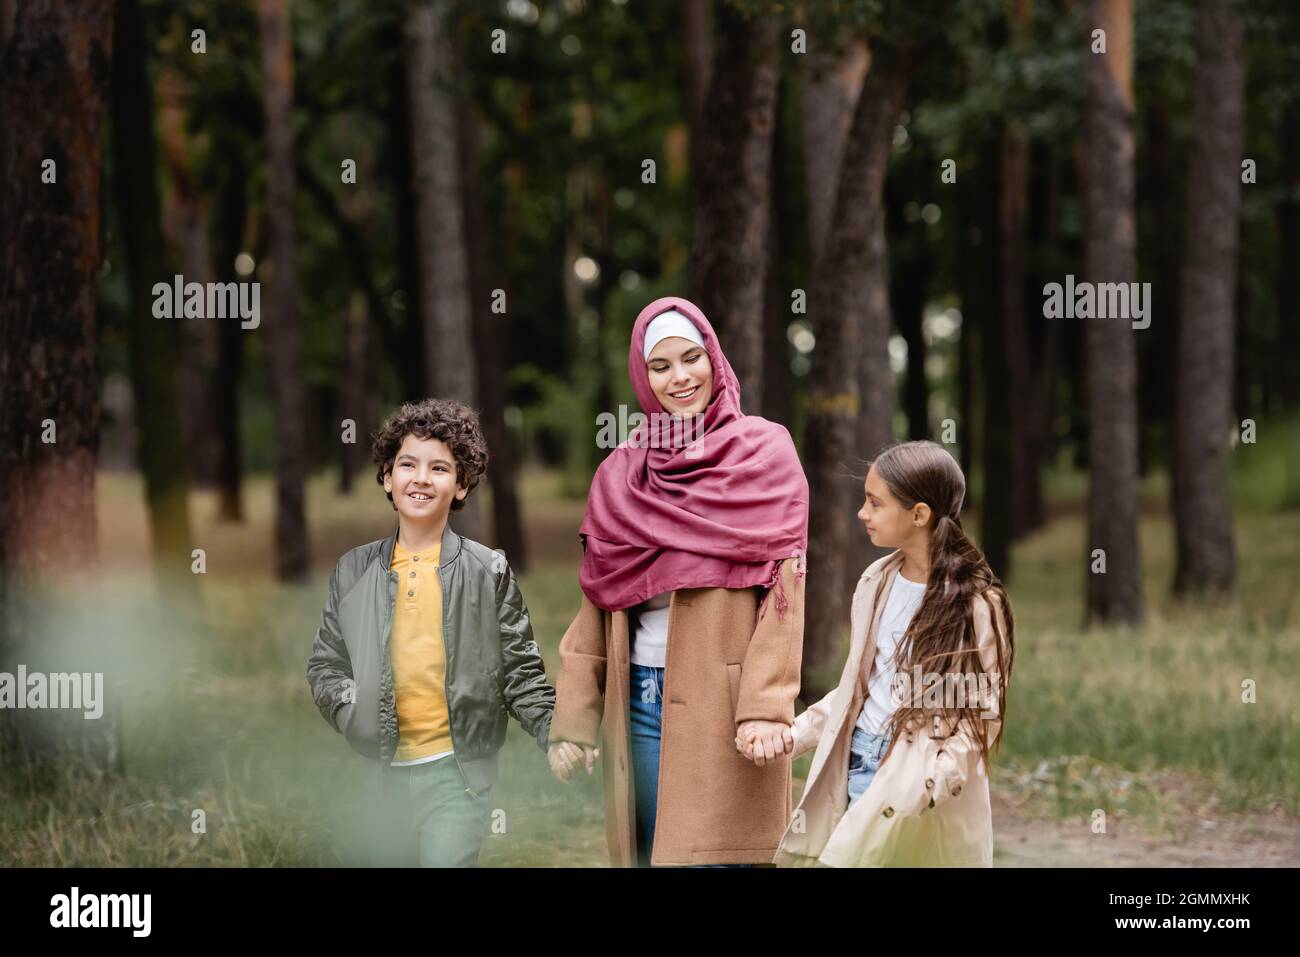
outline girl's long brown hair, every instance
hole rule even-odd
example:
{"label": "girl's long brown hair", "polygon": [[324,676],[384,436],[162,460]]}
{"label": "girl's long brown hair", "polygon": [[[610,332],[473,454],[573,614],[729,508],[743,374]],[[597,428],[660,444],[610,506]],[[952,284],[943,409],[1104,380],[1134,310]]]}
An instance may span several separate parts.
{"label": "girl's long brown hair", "polygon": [[[997,641],[997,675],[988,675],[996,691],[996,713],[1004,720],[1006,688],[1014,654],[1014,621],[1004,587],[974,543],[966,536],[959,517],[967,486],[958,462],[941,446],[929,441],[909,441],[884,448],[871,463],[894,498],[907,510],[922,502],[930,506],[930,570],[922,602],[895,652],[898,673],[911,677],[919,664],[922,674],[933,672],[978,675],[985,671],[978,655],[974,618],[976,600],[990,602],[990,617]],[[891,738],[887,757],[901,733],[929,728],[943,721],[949,734],[964,722],[980,746],[987,767],[990,748],[980,702],[967,699],[963,708],[922,707],[923,688],[914,688],[893,713],[886,732]],[[1003,635],[993,598],[998,599],[1005,631]]]}

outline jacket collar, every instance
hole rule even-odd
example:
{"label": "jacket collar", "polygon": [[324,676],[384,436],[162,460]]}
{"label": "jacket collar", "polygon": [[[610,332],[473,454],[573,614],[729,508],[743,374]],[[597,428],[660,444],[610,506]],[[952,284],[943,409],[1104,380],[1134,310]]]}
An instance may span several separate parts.
{"label": "jacket collar", "polygon": [[[452,530],[450,515],[441,540],[439,568],[446,567],[456,560],[462,547],[462,537]],[[391,568],[392,557],[400,526],[399,524],[394,530],[383,542],[379,555],[382,569],[386,570]]]}
{"label": "jacket collar", "polygon": [[905,556],[901,549],[897,549],[872,563],[865,571],[862,577],[869,580],[892,570],[891,566],[901,566]]}

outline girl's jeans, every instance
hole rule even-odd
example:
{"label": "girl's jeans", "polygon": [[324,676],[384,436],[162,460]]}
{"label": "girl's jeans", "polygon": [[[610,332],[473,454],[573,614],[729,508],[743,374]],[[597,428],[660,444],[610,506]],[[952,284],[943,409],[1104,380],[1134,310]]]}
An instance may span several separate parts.
{"label": "girl's jeans", "polygon": [[[653,845],[656,818],[665,669],[631,663],[630,668],[630,738],[633,779],[635,792],[638,866],[649,867]],[[749,865],[700,865],[711,867],[729,867]]]}
{"label": "girl's jeans", "polygon": [[850,807],[864,793],[877,771],[890,739],[885,735],[871,734],[856,726],[853,731],[847,783]]}

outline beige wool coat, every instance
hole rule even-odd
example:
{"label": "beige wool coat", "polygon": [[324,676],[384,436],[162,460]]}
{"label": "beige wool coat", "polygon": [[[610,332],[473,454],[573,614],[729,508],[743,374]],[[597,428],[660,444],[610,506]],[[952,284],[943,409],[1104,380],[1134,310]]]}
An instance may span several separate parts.
{"label": "beige wool coat", "polygon": [[[792,812],[791,760],[785,754],[759,768],[736,751],[737,724],[754,719],[791,724],[800,681],[804,607],[804,576],[795,574],[796,558],[781,562],[781,581],[789,604],[781,618],[772,595],[759,622],[755,618],[764,589],[699,588],[673,591],[670,602],[656,824],[651,864],[680,865],[770,862]],[[637,838],[629,731],[630,628],[628,611],[603,611],[584,596],[582,607],[562,639],[550,740],[601,746],[606,831],[612,866],[636,866]]]}
{"label": "beige wool coat", "polygon": [[[933,727],[905,733],[897,742],[858,801],[848,810],[847,776],[853,730],[866,698],[869,674],[876,651],[876,633],[893,580],[903,562],[903,552],[897,550],[867,567],[856,588],[851,610],[851,648],[838,687],[798,716],[794,724],[794,756],[816,749],[806,786],[774,859],[781,866],[992,866],[992,824],[987,772],[976,740],[967,727]],[[991,615],[997,613],[1003,642],[1003,661],[1007,661],[1006,631],[999,600],[989,595],[975,597],[973,617],[981,664],[989,674],[998,672],[997,649]],[[984,718],[990,748],[1000,733],[1001,716]]]}

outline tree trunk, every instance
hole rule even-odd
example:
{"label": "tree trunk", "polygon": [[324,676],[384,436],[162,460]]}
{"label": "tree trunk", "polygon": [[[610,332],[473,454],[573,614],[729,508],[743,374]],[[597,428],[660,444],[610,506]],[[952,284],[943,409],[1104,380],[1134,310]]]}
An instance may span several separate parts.
{"label": "tree trunk", "polygon": [[[805,454],[811,497],[807,614],[803,677],[804,699],[816,700],[835,682],[830,668],[839,658],[839,637],[848,605],[850,534],[861,534],[854,515],[861,501],[861,484],[848,467],[860,452],[859,415],[887,424],[893,408],[879,409],[880,396],[872,394],[864,407],[860,392],[864,330],[877,327],[888,314],[887,283],[881,288],[883,269],[883,184],[895,128],[903,108],[911,72],[910,59],[892,47],[874,49],[872,63],[857,104],[841,164],[839,184],[821,266],[814,279],[812,321],[816,340],[808,384]],[[890,383],[885,336],[871,340],[873,354],[886,384]]]}
{"label": "tree trunk", "polygon": [[763,307],[767,264],[772,138],[779,71],[777,39],[778,19],[770,16],[748,16],[725,0],[715,6],[714,60],[705,112],[705,134],[700,150],[700,179],[696,186],[696,217],[691,279],[694,299],[713,324],[748,402],[761,404],[762,386]]}
{"label": "tree trunk", "polygon": [[[73,0],[57,4],[20,4],[7,24],[0,87],[0,671],[64,652],[49,616],[61,613],[48,598],[66,580],[70,559],[75,562],[78,596],[93,603],[99,575],[95,483],[100,411],[96,362],[96,288],[101,266],[101,134],[111,69],[113,4],[107,0]],[[82,714],[0,709],[0,744],[5,769],[20,773],[23,760],[74,751],[77,765],[94,769],[121,769],[116,708],[107,709],[101,720],[85,721]],[[74,648],[73,661],[57,660],[56,670],[96,669],[93,649]],[[42,182],[46,159],[54,161],[54,182]]]}
{"label": "tree trunk", "polygon": [[[1138,537],[1138,438],[1136,342],[1129,318],[1082,319],[1086,324],[1087,382],[1089,416],[1089,455],[1088,536],[1085,561],[1087,623],[1138,623],[1143,619]],[[1087,91],[1085,113],[1085,148],[1084,219],[1086,279],[1093,283],[1132,283],[1136,278],[1136,244],[1132,68],[1132,0],[1092,0],[1090,26],[1105,30],[1107,53],[1087,53]],[[1104,556],[1104,572],[1098,562],[1098,549]]]}
{"label": "tree trunk", "polygon": [[705,138],[704,125],[705,106],[711,78],[710,0],[682,0],[683,45],[686,64],[685,75],[686,105],[690,123],[690,143],[692,174],[697,185],[702,182],[701,172],[702,146]]}
{"label": "tree trunk", "polygon": [[[1006,378],[996,386],[1013,396],[1028,398],[1030,407],[1036,408],[1043,402],[1041,377],[1035,373],[1026,306],[1026,206],[1028,175],[1028,146],[1024,136],[1013,122],[1004,127],[1000,156],[999,231],[1001,251],[1000,289],[1002,331]],[[1020,539],[1042,526],[1044,519],[1034,412],[1028,407],[1008,417],[1011,486],[1009,528],[1012,540]]]}
{"label": "tree trunk", "polygon": [[1279,307],[1279,335],[1277,355],[1280,398],[1285,408],[1294,409],[1300,405],[1300,93],[1295,93],[1283,107],[1280,137],[1282,156],[1282,191],[1275,210],[1280,261],[1277,280],[1277,296]]}
{"label": "tree trunk", "polygon": [[973,300],[980,337],[981,382],[983,389],[983,417],[981,459],[983,471],[983,496],[980,505],[981,528],[980,546],[990,567],[1002,580],[1010,580],[1014,481],[1013,420],[1017,417],[1008,383],[1008,355],[1003,282],[1005,247],[1000,234],[1003,163],[1002,139],[994,129],[982,144],[979,156],[980,177],[986,188],[980,189],[975,199],[980,242],[976,252],[978,290]]}
{"label": "tree trunk", "polygon": [[154,283],[171,280],[166,271],[158,186],[152,91],[147,66],[149,52],[137,0],[120,0],[116,14],[111,92],[115,203],[129,290],[126,324],[137,428],[136,445],[138,465],[143,475],[155,572],[165,587],[193,591],[196,579],[190,572],[192,541],[188,510],[189,474],[179,391],[175,375],[182,318],[158,319],[152,313]]}
{"label": "tree trunk", "polygon": [[307,576],[309,560],[304,500],[308,419],[301,367],[301,349],[296,304],[296,239],[294,213],[295,177],[292,121],[293,71],[289,0],[260,0],[260,14],[264,112],[268,158],[267,210],[271,269],[268,298],[269,314],[263,317],[267,338],[268,372],[278,450],[276,473],[276,570],[280,580],[299,580]]}
{"label": "tree trunk", "polygon": [[1177,546],[1177,565],[1174,588],[1177,593],[1231,590],[1235,577],[1235,549],[1228,479],[1233,412],[1232,396],[1236,307],[1244,95],[1243,22],[1233,0],[1203,0],[1198,9],[1198,45],[1192,145],[1188,180],[1187,253],[1181,276],[1174,483],[1174,522]]}
{"label": "tree trunk", "polygon": [[493,313],[490,306],[494,279],[501,279],[490,274],[490,264],[505,262],[489,256],[487,230],[484,223],[477,119],[470,105],[463,100],[458,109],[463,189],[462,193],[474,331],[474,347],[478,362],[479,392],[483,410],[483,426],[490,452],[488,476],[492,492],[492,545],[504,550],[511,566],[518,575],[527,570],[527,551],[518,495],[517,461],[505,415],[506,397],[504,348],[509,317]]}
{"label": "tree trunk", "polygon": [[826,234],[832,215],[844,145],[869,65],[870,59],[866,43],[853,39],[838,56],[818,47],[802,58],[805,64],[802,93],[803,148],[808,196],[808,229],[815,273],[823,250]]}
{"label": "tree trunk", "polygon": [[[420,268],[420,318],[425,331],[425,375],[430,391],[473,407],[478,401],[464,216],[462,205],[458,127],[452,89],[456,66],[455,50],[447,24],[448,4],[445,0],[423,0],[413,6],[407,22],[407,66],[417,239]],[[457,531],[476,541],[485,538],[480,496],[470,496],[452,520]]]}
{"label": "tree trunk", "polygon": [[[243,518],[239,388],[243,372],[244,331],[238,322],[223,322],[218,325],[217,366],[213,394],[215,427],[211,438],[215,446],[218,516],[221,521],[241,522]],[[241,281],[234,268],[235,260],[243,248],[248,206],[247,174],[236,144],[219,138],[212,147],[225,159],[219,166],[211,223],[212,275],[217,282]]]}
{"label": "tree trunk", "polygon": [[359,471],[364,472],[370,460],[369,436],[378,425],[375,403],[377,389],[374,350],[366,297],[362,291],[353,289],[345,321],[343,381],[341,385],[341,414],[333,425],[340,428],[342,419],[351,418],[355,426],[355,442],[342,444],[340,459],[340,492],[345,495],[350,494],[354,475]]}

